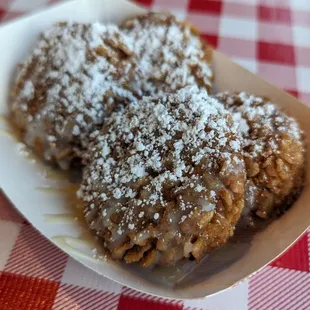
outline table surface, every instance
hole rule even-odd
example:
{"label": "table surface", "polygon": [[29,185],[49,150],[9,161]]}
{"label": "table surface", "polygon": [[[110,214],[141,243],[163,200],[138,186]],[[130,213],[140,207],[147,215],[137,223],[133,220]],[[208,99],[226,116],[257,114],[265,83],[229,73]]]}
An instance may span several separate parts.
{"label": "table surface", "polygon": [[[295,245],[279,258],[250,279],[220,294],[199,301],[171,301],[147,295],[127,288],[95,274],[63,253],[44,238],[11,206],[2,193],[0,194],[0,309],[32,310],[37,309],[78,309],[97,310],[104,309],[115,310],[135,309],[161,310],[170,309],[181,310],[206,309],[210,310],[277,309],[310,309],[310,266],[309,262],[310,250],[310,230],[299,239]],[[140,0],[136,2],[155,10],[159,9],[168,10],[180,17],[188,20],[199,27],[204,37],[221,51],[240,64],[278,86],[310,104],[310,0],[226,0],[220,1],[198,0]],[[0,21],[6,21],[55,2],[55,0],[0,0]]]}

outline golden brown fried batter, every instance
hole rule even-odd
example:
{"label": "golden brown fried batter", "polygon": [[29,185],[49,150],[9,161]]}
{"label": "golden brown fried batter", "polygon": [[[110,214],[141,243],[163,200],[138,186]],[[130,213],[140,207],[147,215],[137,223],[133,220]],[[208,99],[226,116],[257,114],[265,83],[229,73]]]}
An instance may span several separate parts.
{"label": "golden brown fried batter", "polygon": [[114,259],[123,259],[126,263],[139,262],[144,267],[156,264],[163,265],[172,265],[184,258],[193,258],[198,262],[208,253],[225,243],[233,233],[235,225],[239,218],[244,204],[245,166],[240,152],[242,146],[231,116],[218,101],[208,96],[205,90],[199,91],[197,87],[187,87],[173,94],[156,97],[146,97],[137,105],[129,106],[123,111],[113,113],[102,130],[93,134],[94,144],[90,149],[80,193],[85,205],[85,218],[88,226],[101,239],[104,246]]}
{"label": "golden brown fried batter", "polygon": [[237,123],[245,141],[244,148],[244,154],[247,173],[247,181],[246,204],[245,211],[253,210],[256,215],[265,219],[271,216],[280,214],[296,200],[303,186],[305,158],[305,148],[303,138],[303,134],[295,120],[288,116],[269,100],[242,92],[240,93],[223,93],[216,96],[232,113],[234,118]]}
{"label": "golden brown fried batter", "polygon": [[58,23],[41,34],[31,55],[20,67],[12,91],[11,102],[12,120],[20,130],[26,144],[35,150],[39,156],[64,168],[68,168],[73,160],[81,157],[88,145],[90,133],[104,123],[104,119],[114,110],[122,105],[133,104],[143,96],[171,92],[186,85],[199,85],[204,88],[210,88],[212,75],[209,65],[210,53],[191,27],[178,21],[171,15],[155,13],[127,21],[123,27],[123,31],[114,25],[67,23]]}
{"label": "golden brown fried batter", "polygon": [[131,41],[119,31],[117,26],[111,25],[68,23],[58,23],[45,31],[41,34],[31,55],[19,68],[17,77],[13,86],[11,97],[11,108],[12,120],[21,131],[26,144],[34,149],[38,155],[48,161],[55,162],[64,168],[68,168],[72,159],[80,156],[80,153],[88,146],[88,136],[97,126],[102,125],[105,115],[122,103],[134,102],[137,98],[127,87],[129,76],[124,73],[133,68],[132,61]]}
{"label": "golden brown fried batter", "polygon": [[125,21],[121,27],[128,37],[132,39],[134,52],[137,57],[135,75],[132,82],[136,84],[137,93],[148,95],[167,92],[171,93],[183,87],[190,85],[196,85],[209,91],[211,87],[213,76],[210,66],[212,51],[199,36],[199,30],[188,22],[178,21],[176,17],[167,13],[148,13]]}

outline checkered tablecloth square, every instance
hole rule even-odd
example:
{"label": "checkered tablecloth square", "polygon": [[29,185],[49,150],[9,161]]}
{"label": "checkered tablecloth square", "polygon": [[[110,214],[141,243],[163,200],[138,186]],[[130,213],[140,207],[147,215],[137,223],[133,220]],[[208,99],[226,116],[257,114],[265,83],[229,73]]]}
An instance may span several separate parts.
{"label": "checkered tablecloth square", "polygon": [[[168,309],[183,310],[203,309],[214,310],[231,310],[298,309],[310,310],[310,304],[310,231],[302,236],[295,245],[279,258],[250,279],[220,294],[201,300],[188,301],[168,300],[147,295],[122,286],[100,276],[76,262],[61,251],[44,238],[13,208],[4,195],[0,193],[0,310],[50,309],[63,310],[79,309],[84,310],[125,310],[133,309],[164,310]],[[140,0],[136,2],[153,10],[168,10],[180,17],[188,20],[199,27],[203,35],[210,43],[237,62],[271,82],[310,104],[310,0],[221,0],[217,1],[207,0]],[[44,0],[0,0],[0,21],[7,21],[58,1]]]}

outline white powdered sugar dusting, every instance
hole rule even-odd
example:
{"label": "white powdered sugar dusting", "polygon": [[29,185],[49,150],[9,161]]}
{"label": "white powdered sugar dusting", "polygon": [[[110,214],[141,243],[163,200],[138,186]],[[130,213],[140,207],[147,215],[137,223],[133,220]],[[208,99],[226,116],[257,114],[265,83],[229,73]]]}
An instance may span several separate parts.
{"label": "white powdered sugar dusting", "polygon": [[213,74],[207,61],[206,48],[197,34],[194,34],[190,26],[184,23],[177,21],[173,15],[162,13],[151,13],[144,16],[135,18],[126,22],[123,27],[124,31],[133,41],[133,46],[134,52],[138,57],[137,67],[136,70],[141,78],[134,81],[137,85],[137,92],[142,92],[149,95],[166,92],[174,91],[188,85],[198,85],[206,89],[210,88]]}
{"label": "white powdered sugar dusting", "polygon": [[225,105],[232,113],[232,115],[244,139],[244,155],[252,157],[267,156],[271,151],[277,153],[279,144],[281,140],[280,135],[284,134],[288,135],[297,141],[302,141],[302,132],[297,123],[296,120],[286,115],[273,103],[266,99],[245,93],[246,92],[234,93],[230,94],[229,92],[217,94],[215,97],[225,104]]}
{"label": "white powdered sugar dusting", "polygon": [[[207,173],[217,175],[223,166],[234,166],[237,174],[239,166],[243,174],[243,167],[236,155],[241,152],[241,143],[230,114],[221,103],[196,87],[189,86],[172,94],[155,97],[145,97],[136,105],[128,106],[125,110],[113,113],[107,122],[102,134],[97,132],[96,142],[89,152],[89,163],[85,171],[82,187],[85,202],[96,201],[97,207],[108,208],[112,203],[122,215],[121,221],[118,225],[118,235],[133,229],[133,225],[144,223],[146,216],[151,216],[152,220],[158,220],[169,203],[169,199],[165,193],[168,186],[170,194],[175,193],[177,198],[179,218],[177,221],[181,223],[187,218],[192,216],[194,210],[201,212],[209,212],[215,209],[217,198],[216,190],[222,186],[221,181],[217,180],[219,184],[215,190],[209,188],[200,174]],[[104,193],[104,200],[96,190],[100,188]],[[192,195],[184,194],[186,190],[192,192]],[[111,152],[104,151],[110,146]]]}
{"label": "white powdered sugar dusting", "polygon": [[[145,95],[153,95],[172,92],[186,85],[197,85],[203,88],[210,89],[212,74],[208,61],[206,47],[197,34],[169,14],[152,14],[132,20],[131,26],[120,29],[117,25],[106,24],[58,23],[44,31],[40,36],[31,55],[20,67],[12,93],[12,111],[19,115],[26,114],[24,127],[26,143],[33,148],[39,141],[44,151],[43,157],[48,160],[56,160],[60,166],[67,166],[71,159],[82,156],[88,145],[90,134],[102,125],[106,116],[116,109],[128,104],[134,104]],[[137,176],[142,176],[145,172],[137,166],[134,170]],[[143,144],[137,144],[137,150],[144,150]],[[157,23],[152,17],[157,16],[161,21]],[[56,137],[53,141],[47,137]]]}
{"label": "white powdered sugar dusting", "polygon": [[21,91],[21,97],[27,99],[31,99],[33,97],[34,91],[34,87],[32,82],[28,80],[29,81],[26,81],[22,90]]}
{"label": "white powdered sugar dusting", "polygon": [[[123,71],[131,69],[131,63],[125,60],[131,53],[132,43],[131,38],[122,34],[115,25],[64,23],[58,23],[48,29],[41,34],[29,59],[21,65],[21,70],[18,75],[16,84],[24,82],[23,87],[13,95],[13,109],[19,110],[22,105],[34,105],[32,99],[36,99],[34,112],[28,120],[28,142],[33,144],[37,135],[56,136],[54,143],[60,138],[62,144],[70,143],[85,146],[89,134],[97,124],[102,124],[105,114],[113,105],[125,102],[136,102],[136,97],[125,86],[127,78]],[[52,143],[47,139],[46,144]]]}

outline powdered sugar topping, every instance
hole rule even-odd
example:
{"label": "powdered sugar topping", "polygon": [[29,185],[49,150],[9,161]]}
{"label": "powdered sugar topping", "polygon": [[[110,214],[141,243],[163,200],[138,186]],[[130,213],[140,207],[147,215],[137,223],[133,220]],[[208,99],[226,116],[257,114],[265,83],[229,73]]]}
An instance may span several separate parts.
{"label": "powdered sugar topping", "polygon": [[[30,135],[34,135],[33,144],[36,136],[45,127],[43,134],[48,132],[53,136],[62,140],[60,144],[69,143],[86,145],[88,136],[97,124],[102,124],[106,111],[115,105],[124,102],[136,102],[136,97],[125,86],[128,77],[123,72],[130,70],[132,64],[125,58],[131,54],[132,42],[131,38],[124,36],[115,25],[64,23],[58,23],[42,33],[30,58],[22,65],[17,80],[17,85],[23,81],[23,87],[13,95],[13,109],[18,109],[23,104],[31,115],[28,126]],[[35,107],[31,100],[35,99]],[[47,144],[52,141],[48,140]]]}
{"label": "powdered sugar topping", "polygon": [[[198,212],[209,212],[214,210],[217,202],[216,191],[209,187],[200,174],[210,173],[220,189],[223,184],[213,176],[220,172],[222,167],[232,166],[236,169],[235,173],[239,173],[238,168],[241,160],[236,156],[240,152],[241,148],[240,140],[230,115],[218,101],[208,96],[207,91],[199,91],[197,87],[186,87],[175,94],[159,96],[154,98],[146,97],[136,105],[128,107],[123,111],[113,113],[103,130],[103,135],[96,133],[97,137],[95,145],[90,151],[89,164],[86,168],[82,187],[85,202],[96,201],[97,207],[108,209],[112,202],[117,211],[123,215],[118,227],[119,232],[125,232],[128,225],[143,225],[149,215],[155,221],[160,219],[164,210],[169,203],[166,192],[168,186],[170,195],[176,195],[179,206],[178,221],[182,222],[193,214],[194,209]],[[108,199],[103,201],[99,195],[95,193],[94,188],[101,188]],[[111,152],[105,152],[106,147],[111,147]],[[183,193],[190,190],[191,196]]]}
{"label": "powdered sugar topping", "polygon": [[142,92],[150,95],[165,92],[169,92],[174,91],[188,85],[198,85],[206,89],[211,86],[212,72],[208,63],[206,48],[198,35],[194,34],[189,25],[178,21],[173,15],[161,13],[149,13],[149,14],[127,21],[123,27],[124,31],[133,41],[133,48],[136,55],[138,55],[137,70],[139,78],[134,81],[137,87],[137,92]]}
{"label": "powdered sugar topping", "polygon": [[216,98],[225,103],[226,107],[230,110],[235,121],[238,125],[241,133],[244,138],[244,144],[245,156],[251,156],[256,157],[261,155],[266,156],[270,155],[270,152],[278,152],[278,145],[281,141],[280,134],[287,134],[297,141],[301,141],[302,137],[302,132],[300,129],[296,120],[286,115],[273,103],[263,98],[248,94],[244,92],[234,94],[222,93],[217,95]]}

